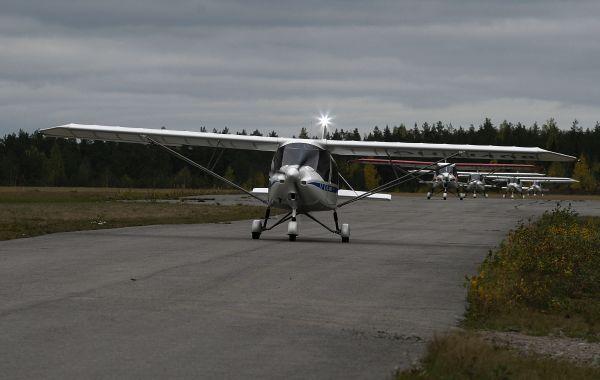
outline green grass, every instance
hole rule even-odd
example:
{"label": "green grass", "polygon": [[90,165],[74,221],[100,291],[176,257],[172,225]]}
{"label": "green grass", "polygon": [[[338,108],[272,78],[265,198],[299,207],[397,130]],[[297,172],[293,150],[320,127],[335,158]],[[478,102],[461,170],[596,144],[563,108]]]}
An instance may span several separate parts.
{"label": "green grass", "polygon": [[558,209],[550,213],[546,213],[536,222],[522,225],[510,233],[508,237],[495,252],[491,252],[482,264],[477,275],[468,279],[468,300],[469,304],[464,326],[472,328],[515,331],[535,335],[556,334],[596,341],[600,340],[600,218],[582,218],[567,209]]}
{"label": "green grass", "polygon": [[452,379],[456,380],[467,379],[495,380],[506,379],[578,379],[583,380],[600,378],[600,368],[580,366],[571,362],[543,357],[535,355],[525,355],[506,348],[494,346],[480,338],[471,332],[460,332],[434,338],[428,345],[427,353],[419,368],[415,368],[400,372],[396,374],[396,380],[421,379]]}
{"label": "green grass", "polygon": [[235,190],[225,189],[148,189],[126,188],[105,188],[83,187],[0,187],[0,204],[13,203],[27,203],[92,202],[126,200],[148,200],[175,199],[187,196],[223,194],[238,194],[239,192]]}
{"label": "green grass", "polygon": [[582,218],[568,209],[558,208],[532,223],[522,224],[512,231],[498,249],[490,253],[481,265],[478,274],[468,279],[468,307],[463,326],[468,330],[435,338],[428,346],[426,355],[419,367],[397,373],[397,379],[600,379],[600,368],[580,365],[567,361],[520,353],[505,347],[498,347],[485,341],[477,335],[477,329],[511,331],[532,335],[564,335],[595,341],[600,340],[600,218]]}
{"label": "green grass", "polygon": [[210,223],[259,218],[264,215],[264,207],[235,205],[222,205],[151,202],[122,202],[118,200],[153,199],[163,199],[202,194],[215,193],[215,190],[170,190],[67,188],[0,188],[0,240],[4,240],[36,236],[49,233],[159,224]]}

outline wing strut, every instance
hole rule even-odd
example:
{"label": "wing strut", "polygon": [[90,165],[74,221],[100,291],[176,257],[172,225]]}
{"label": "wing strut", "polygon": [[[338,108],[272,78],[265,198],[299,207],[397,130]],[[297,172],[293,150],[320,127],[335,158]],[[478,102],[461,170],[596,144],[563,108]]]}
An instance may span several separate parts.
{"label": "wing strut", "polygon": [[[395,179],[366,192],[365,193],[341,203],[337,207],[339,208],[346,205],[363,199],[377,192],[383,191],[390,188],[398,185],[418,177],[420,176],[409,173],[401,177]],[[430,164],[418,170],[420,171],[428,169],[437,165],[437,164],[452,158],[464,154],[460,151],[440,160]]]}
{"label": "wing strut", "polygon": [[201,170],[205,173],[210,175],[227,184],[237,189],[258,200],[263,203],[268,205],[268,202],[264,200],[252,193],[233,182],[223,177],[211,170],[201,165],[190,159],[170,148],[147,136],[146,134],[142,136],[151,143],[161,148],[171,154],[193,166]]}

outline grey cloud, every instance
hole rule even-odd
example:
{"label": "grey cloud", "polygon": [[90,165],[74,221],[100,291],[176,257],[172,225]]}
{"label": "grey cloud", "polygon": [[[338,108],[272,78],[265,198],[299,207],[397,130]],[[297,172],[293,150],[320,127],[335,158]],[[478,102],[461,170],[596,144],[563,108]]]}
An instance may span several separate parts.
{"label": "grey cloud", "polygon": [[599,120],[600,74],[597,63],[600,56],[600,3],[580,2],[513,1],[416,1],[412,2],[292,1],[170,1],[142,0],[68,1],[0,1],[0,133],[22,128],[30,130],[68,121],[139,126],[161,126],[194,129],[201,125],[219,128],[226,125],[238,128],[278,129],[282,134],[294,134],[301,125],[308,125],[317,111],[329,109],[337,115],[337,127],[367,129],[375,125],[421,122],[439,119],[457,124],[479,123],[485,116],[530,121],[556,117],[565,128],[575,116],[588,126]]}

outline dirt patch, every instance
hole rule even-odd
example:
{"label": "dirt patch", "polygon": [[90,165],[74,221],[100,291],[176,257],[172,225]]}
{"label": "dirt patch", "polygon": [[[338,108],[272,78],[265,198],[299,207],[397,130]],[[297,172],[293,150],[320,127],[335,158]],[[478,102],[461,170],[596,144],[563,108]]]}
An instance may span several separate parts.
{"label": "dirt patch", "polygon": [[477,334],[485,340],[496,346],[512,348],[524,353],[530,354],[532,353],[555,358],[570,360],[579,364],[590,365],[600,368],[600,343],[592,343],[582,340],[562,337],[540,336],[533,336],[512,332],[481,331]]}

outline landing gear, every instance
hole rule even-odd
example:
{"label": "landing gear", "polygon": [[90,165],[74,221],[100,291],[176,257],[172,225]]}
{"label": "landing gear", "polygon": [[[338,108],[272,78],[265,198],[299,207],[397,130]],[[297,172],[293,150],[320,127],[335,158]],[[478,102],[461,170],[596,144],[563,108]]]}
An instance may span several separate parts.
{"label": "landing gear", "polygon": [[431,198],[432,192],[428,192],[427,195],[427,199],[430,200]]}
{"label": "landing gear", "polygon": [[287,232],[289,239],[289,241],[295,241],[298,234],[298,228],[297,221],[295,220],[293,220],[288,223],[288,232]]}
{"label": "landing gear", "polygon": [[[268,210],[264,220],[253,220],[252,225],[252,239],[259,239],[262,232],[265,231],[270,230],[288,221],[287,232],[289,241],[296,241],[298,234],[298,230],[297,211],[294,209],[284,216],[279,218],[279,220],[267,228],[267,219],[269,214]],[[338,221],[338,216],[336,211],[334,210],[335,229],[332,228],[323,223],[307,212],[302,212],[302,214],[311,219],[329,231],[340,236],[343,243],[349,243],[350,229],[349,224],[342,224],[340,229]]]}
{"label": "landing gear", "polygon": [[506,193],[503,193],[502,196],[503,199],[507,198],[506,197]]}
{"label": "landing gear", "polygon": [[459,193],[459,199],[462,200],[463,200],[466,194],[462,193]]}
{"label": "landing gear", "polygon": [[477,198],[477,194],[475,191],[473,194],[473,198]]}
{"label": "landing gear", "polygon": [[288,232],[287,232],[289,239],[289,241],[295,241],[298,234],[298,226],[296,218],[297,214],[297,213],[296,209],[293,209],[292,212],[291,216],[291,220],[288,224]]}
{"label": "landing gear", "polygon": [[340,235],[342,240],[342,243],[348,243],[349,241],[350,233],[350,229],[349,224],[342,224],[340,231]]}
{"label": "landing gear", "polygon": [[253,220],[252,225],[252,239],[259,239],[262,231],[263,229],[262,221],[260,220]]}
{"label": "landing gear", "polygon": [[488,198],[488,194],[486,193],[484,193],[484,197],[487,198]]}
{"label": "landing gear", "polygon": [[512,193],[511,194],[510,198],[513,199],[514,199],[514,192]]}
{"label": "landing gear", "polygon": [[447,200],[447,193],[448,192],[444,191],[443,196],[443,200]]}

